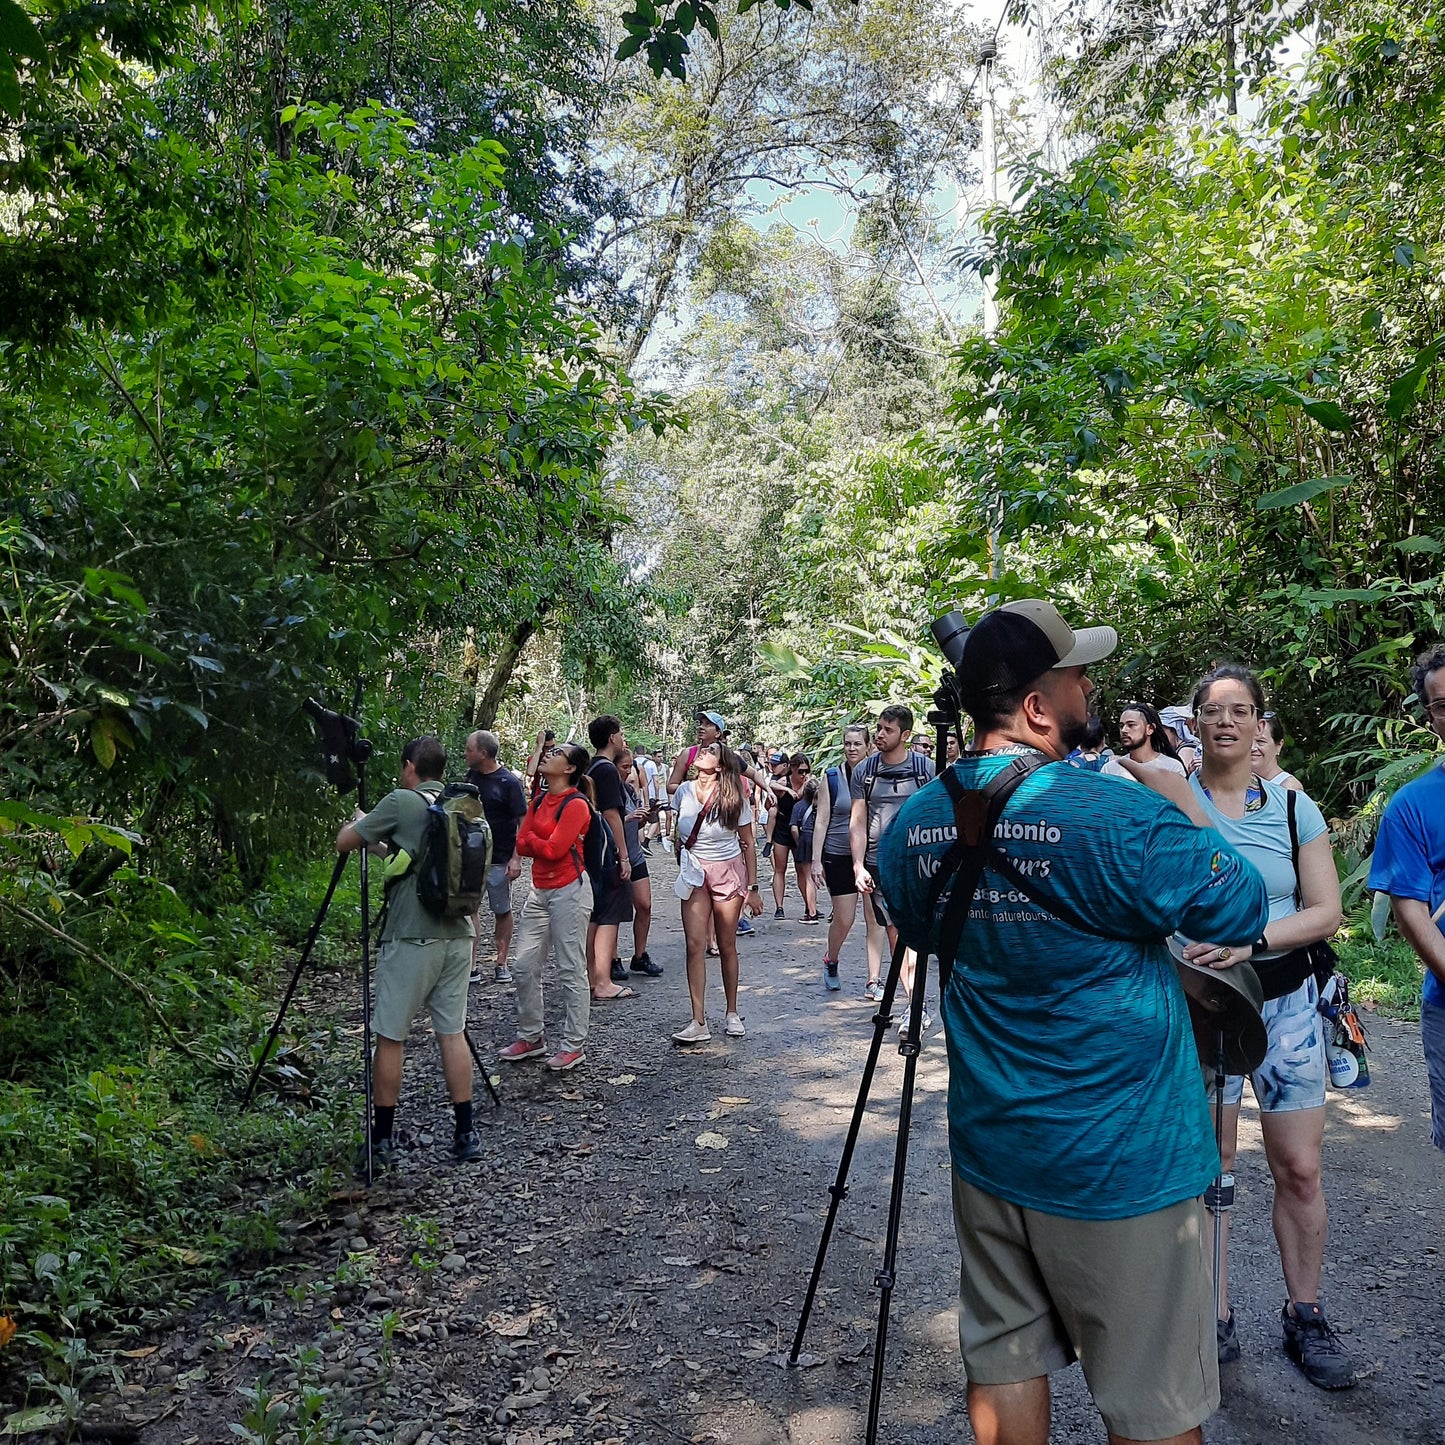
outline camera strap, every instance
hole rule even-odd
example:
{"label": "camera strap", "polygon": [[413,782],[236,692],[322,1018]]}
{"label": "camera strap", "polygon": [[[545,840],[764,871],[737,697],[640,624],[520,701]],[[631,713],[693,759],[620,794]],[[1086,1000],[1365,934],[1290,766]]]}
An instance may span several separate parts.
{"label": "camera strap", "polygon": [[1033,882],[993,842],[994,831],[1010,797],[1027,777],[1054,760],[1040,752],[1032,752],[1016,757],[982,789],[966,789],[950,767],[940,776],[954,804],[956,839],[940,863],[930,896],[930,915],[936,917],[944,888],[953,882],[941,922],[937,954],[940,974],[940,998],[946,994],[961,937],[980,877],[986,867],[994,868],[1022,893],[1070,926],[1096,937],[1109,937],[1059,901],[1040,895]]}

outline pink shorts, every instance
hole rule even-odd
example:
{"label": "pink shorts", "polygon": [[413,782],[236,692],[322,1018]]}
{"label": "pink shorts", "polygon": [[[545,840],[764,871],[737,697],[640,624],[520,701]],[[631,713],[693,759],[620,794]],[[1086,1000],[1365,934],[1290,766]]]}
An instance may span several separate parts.
{"label": "pink shorts", "polygon": [[746,898],[749,889],[744,858],[741,854],[724,861],[698,862],[704,876],[704,885],[713,901],[718,902]]}

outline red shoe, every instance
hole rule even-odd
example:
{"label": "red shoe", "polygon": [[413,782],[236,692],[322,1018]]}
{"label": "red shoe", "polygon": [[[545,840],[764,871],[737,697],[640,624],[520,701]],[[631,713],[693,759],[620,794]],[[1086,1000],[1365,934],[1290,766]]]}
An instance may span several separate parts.
{"label": "red shoe", "polygon": [[546,1047],[542,1038],[532,1042],[518,1037],[514,1042],[499,1051],[499,1059],[509,1063],[519,1062],[545,1055]]}
{"label": "red shoe", "polygon": [[550,1070],[558,1072],[571,1070],[585,1061],[585,1053],[582,1049],[570,1050],[563,1049],[555,1053],[546,1060],[546,1067]]}

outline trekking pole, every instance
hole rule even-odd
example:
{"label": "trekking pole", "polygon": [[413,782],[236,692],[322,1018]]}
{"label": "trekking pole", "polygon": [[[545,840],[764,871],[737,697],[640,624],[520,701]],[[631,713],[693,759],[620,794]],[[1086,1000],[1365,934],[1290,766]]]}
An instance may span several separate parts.
{"label": "trekking pole", "polygon": [[865,1440],[865,1445],[876,1445],[883,1383],[883,1373],[892,1296],[896,1281],[896,1265],[917,1059],[921,1046],[922,1018],[926,989],[927,955],[921,952],[917,959],[910,1004],[908,1037],[899,1046],[899,1051],[905,1059],[883,1265],[874,1278],[881,1291]]}
{"label": "trekking pole", "polygon": [[[360,950],[363,1029],[364,1135],[363,1143],[365,1180],[369,1185],[373,1178],[373,1151],[372,1136],[373,1112],[373,1071],[371,1025],[371,993],[369,967],[370,921],[369,904],[369,854],[364,842],[360,850],[360,877],[361,911]],[[369,811],[365,762],[357,762],[358,785],[358,804],[363,814]]]}
{"label": "trekking pole", "polygon": [[245,1112],[249,1107],[261,1073],[272,1049],[302,973],[308,963],[349,857],[346,853],[338,855],[325,895],[312,924],[263,1048],[252,1069],[240,1106],[240,1111]]}
{"label": "trekking pole", "polygon": [[874,1017],[874,1034],[865,1063],[853,1112],[849,1125],[835,1180],[829,1189],[830,1201],[819,1245],[787,1364],[791,1367],[797,1366],[839,1207],[848,1192],[847,1179],[865,1111],[884,1035],[891,1021],[891,1008],[900,979],[905,946],[900,937],[891,958],[882,1000]]}
{"label": "trekking pole", "polygon": [[465,1028],[461,1031],[477,1068],[494,1102],[495,1109],[500,1110],[502,1106],[502,1101],[478,1050],[469,1032]]}

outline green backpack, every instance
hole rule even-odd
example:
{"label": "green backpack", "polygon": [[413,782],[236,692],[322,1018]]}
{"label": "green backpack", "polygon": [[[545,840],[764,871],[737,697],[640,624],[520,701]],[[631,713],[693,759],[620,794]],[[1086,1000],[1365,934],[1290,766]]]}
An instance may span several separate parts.
{"label": "green backpack", "polygon": [[429,801],[422,849],[415,868],[417,894],[424,909],[437,919],[457,919],[475,914],[484,896],[492,851],[492,835],[485,818],[479,790],[471,783],[449,784],[434,800]]}

